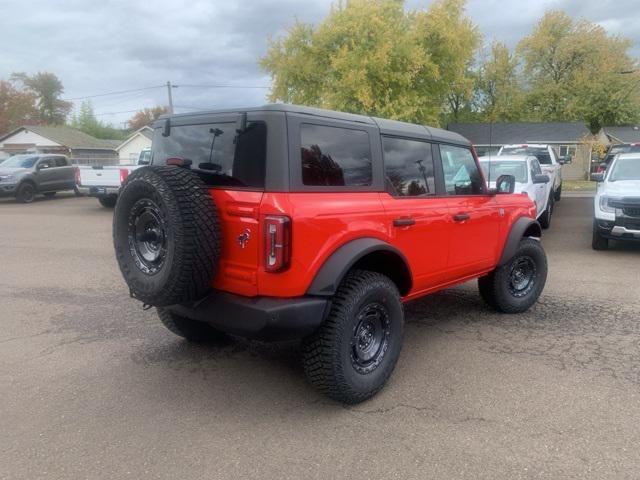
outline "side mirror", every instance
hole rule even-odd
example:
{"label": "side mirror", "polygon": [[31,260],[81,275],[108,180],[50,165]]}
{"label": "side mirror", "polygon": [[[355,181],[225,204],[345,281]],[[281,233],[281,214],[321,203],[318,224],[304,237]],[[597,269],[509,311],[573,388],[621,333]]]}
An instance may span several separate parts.
{"label": "side mirror", "polygon": [[604,173],[592,173],[591,176],[591,180],[599,183],[604,181]]}
{"label": "side mirror", "polygon": [[515,189],[515,176],[506,174],[498,177],[496,184],[495,193],[500,194],[512,194]]}
{"label": "side mirror", "polygon": [[534,176],[533,181],[534,184],[541,184],[548,183],[550,180],[549,176],[545,174],[538,174]]}

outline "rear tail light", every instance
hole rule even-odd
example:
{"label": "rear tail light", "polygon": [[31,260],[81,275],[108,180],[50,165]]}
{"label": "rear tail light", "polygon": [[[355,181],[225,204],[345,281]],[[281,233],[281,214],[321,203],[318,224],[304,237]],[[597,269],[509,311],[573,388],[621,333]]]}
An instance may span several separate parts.
{"label": "rear tail light", "polygon": [[129,170],[127,169],[120,169],[120,182],[121,186],[127,179],[129,175]]}
{"label": "rear tail light", "polygon": [[80,171],[79,167],[75,167],[75,182],[77,186],[81,186],[81,180]]}
{"label": "rear tail light", "polygon": [[279,272],[287,269],[290,263],[291,251],[291,221],[289,217],[283,216],[267,216],[264,223],[265,245],[265,270],[268,272]]}

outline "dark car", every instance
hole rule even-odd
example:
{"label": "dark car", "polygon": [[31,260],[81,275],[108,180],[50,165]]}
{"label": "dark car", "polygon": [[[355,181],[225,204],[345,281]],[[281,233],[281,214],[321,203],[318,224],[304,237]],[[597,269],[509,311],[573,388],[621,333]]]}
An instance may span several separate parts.
{"label": "dark car", "polygon": [[36,195],[40,193],[52,198],[58,191],[75,190],[75,169],[67,157],[63,155],[49,154],[21,154],[8,158],[0,164],[0,196],[13,196],[21,203],[29,203],[33,201]]}
{"label": "dark car", "polygon": [[616,155],[624,153],[640,153],[640,143],[627,143],[625,144],[617,144],[609,146],[602,162],[599,164],[594,173],[604,173]]}

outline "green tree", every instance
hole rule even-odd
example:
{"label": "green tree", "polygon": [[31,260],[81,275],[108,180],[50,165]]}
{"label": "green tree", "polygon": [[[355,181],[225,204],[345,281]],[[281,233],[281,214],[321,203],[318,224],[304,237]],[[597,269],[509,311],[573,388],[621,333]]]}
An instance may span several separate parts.
{"label": "green tree", "polygon": [[120,140],[126,138],[126,133],[109,125],[98,120],[95,115],[91,101],[88,100],[81,103],[80,109],[78,114],[73,116],[71,122],[71,126],[97,138],[104,139],[111,139]]}
{"label": "green tree", "polygon": [[41,121],[46,124],[64,124],[73,104],[60,98],[64,90],[62,83],[55,74],[47,72],[39,72],[33,75],[29,75],[25,73],[15,73],[11,75],[11,80],[22,85],[26,91],[33,93],[36,97],[36,103]]}
{"label": "green tree", "polygon": [[582,20],[575,21],[564,12],[548,10],[532,32],[519,43],[518,50],[524,65],[524,79],[528,82],[527,109],[539,120],[585,120],[595,132],[604,124],[617,124],[637,119],[640,103],[638,95],[639,77],[635,74],[623,74],[637,69],[637,64],[628,54],[631,41],[615,36],[610,36],[601,26]]}
{"label": "green tree", "polygon": [[477,77],[476,90],[476,106],[483,120],[488,121],[499,122],[520,120],[524,118],[523,108],[524,92],[518,77],[518,60],[515,54],[511,53],[506,45],[496,41],[492,46],[490,55],[480,66]]}
{"label": "green tree", "polygon": [[35,95],[29,92],[24,92],[17,89],[8,81],[0,80],[0,134],[6,133],[22,125],[30,124],[31,125],[39,123],[39,113],[35,106]]}
{"label": "green tree", "polygon": [[334,6],[325,20],[316,27],[301,23],[294,24],[285,37],[272,41],[260,65],[274,77],[270,100],[302,104],[423,123],[437,123],[444,109],[450,108],[448,93],[451,85],[460,85],[460,92],[468,95],[472,89],[464,77],[479,38],[477,30],[464,15],[464,0],[439,0],[432,4],[427,11],[405,11],[403,0],[352,0],[346,3]]}

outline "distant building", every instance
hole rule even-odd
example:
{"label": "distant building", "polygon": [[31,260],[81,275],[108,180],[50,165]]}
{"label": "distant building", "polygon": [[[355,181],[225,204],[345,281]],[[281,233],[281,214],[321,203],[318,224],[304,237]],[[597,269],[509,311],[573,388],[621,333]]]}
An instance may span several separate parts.
{"label": "distant building", "polygon": [[72,159],[74,163],[90,165],[95,164],[101,164],[105,165],[118,163],[118,155],[115,148],[122,142],[115,140],[108,140],[98,139],[76,129],[66,126],[22,126],[0,137],[0,160],[16,154],[27,153],[60,153],[66,155]]}
{"label": "distant building", "polygon": [[610,144],[609,139],[602,130],[595,135],[591,134],[586,124],[582,122],[557,122],[539,123],[515,122],[511,123],[455,123],[448,125],[448,129],[464,136],[473,143],[479,155],[485,155],[496,153],[501,146],[511,144],[539,143],[552,145],[555,149],[559,156],[570,157],[573,163],[563,166],[563,179],[587,179],[591,168],[591,142],[595,141],[604,144]]}
{"label": "distant building", "polygon": [[153,129],[148,126],[144,126],[133,133],[116,148],[119,156],[119,164],[134,164],[138,158],[141,151],[146,148],[150,148],[152,143]]}

